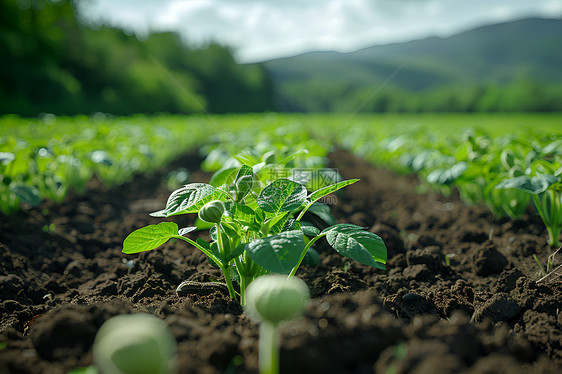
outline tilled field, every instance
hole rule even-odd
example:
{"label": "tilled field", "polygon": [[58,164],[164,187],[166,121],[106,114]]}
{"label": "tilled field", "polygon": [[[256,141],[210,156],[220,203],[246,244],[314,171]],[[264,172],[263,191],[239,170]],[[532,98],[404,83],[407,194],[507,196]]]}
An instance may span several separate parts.
{"label": "tilled field", "polygon": [[[384,238],[389,256],[386,273],[343,258],[321,242],[317,248],[321,255],[321,264],[315,268],[303,266],[297,274],[309,285],[313,298],[304,317],[282,327],[281,372],[294,373],[558,373],[562,364],[561,301],[562,283],[554,281],[535,282],[543,275],[533,257],[535,253],[544,265],[552,250],[546,244],[546,230],[532,210],[520,220],[495,219],[485,207],[467,207],[456,197],[446,198],[433,194],[417,194],[417,179],[375,169],[346,152],[338,151],[330,155],[333,164],[345,178],[360,178],[361,182],[344,189],[331,209],[338,221],[364,226]],[[93,179],[85,196],[69,196],[61,206],[45,203],[37,209],[0,218],[0,373],[62,373],[92,364],[91,346],[98,328],[113,315],[144,311],[157,315],[169,325],[179,345],[178,373],[257,373],[257,325],[244,314],[240,305],[218,289],[202,289],[179,297],[174,289],[184,280],[207,281],[220,279],[220,272],[210,265],[203,254],[185,243],[174,241],[146,254],[128,255],[121,254],[122,240],[135,229],[162,221],[147,214],[163,207],[170,192],[160,183],[164,174],[154,174],[109,191]],[[189,156],[170,166],[190,168],[192,182],[206,181],[210,176],[198,171],[199,159]],[[193,215],[171,217],[182,227],[193,223]]]}

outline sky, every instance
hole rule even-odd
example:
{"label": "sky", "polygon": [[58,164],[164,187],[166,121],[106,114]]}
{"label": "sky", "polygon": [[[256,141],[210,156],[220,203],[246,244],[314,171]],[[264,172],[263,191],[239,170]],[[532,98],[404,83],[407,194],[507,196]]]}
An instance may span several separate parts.
{"label": "sky", "polygon": [[347,52],[370,46],[408,41],[432,36],[447,37],[479,26],[530,17],[562,18],[562,0],[90,0],[81,4],[82,16],[94,23],[122,27],[141,37],[151,31],[178,31],[188,44],[197,47],[213,41],[232,47],[236,61],[242,63],[257,62],[294,55],[313,50],[331,50]]}

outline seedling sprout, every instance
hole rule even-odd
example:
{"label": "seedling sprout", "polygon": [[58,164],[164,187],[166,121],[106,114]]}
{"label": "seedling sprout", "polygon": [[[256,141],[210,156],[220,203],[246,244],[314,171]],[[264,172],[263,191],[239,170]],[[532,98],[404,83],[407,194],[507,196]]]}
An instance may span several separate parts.
{"label": "seedling sprout", "polygon": [[111,318],[104,323],[99,330],[94,341],[93,352],[95,364],[103,374],[171,374],[175,372],[176,343],[174,337],[166,324],[158,318],[150,314],[141,313],[132,315],[120,315]]}
{"label": "seedling sprout", "polygon": [[304,312],[309,296],[308,286],[301,279],[294,277],[290,278],[280,275],[267,275],[258,278],[251,283],[247,290],[247,302],[245,309],[250,317],[260,323],[259,358],[259,366],[260,374],[277,374],[279,370],[279,347],[280,341],[278,327],[282,322],[287,321],[299,316]]}

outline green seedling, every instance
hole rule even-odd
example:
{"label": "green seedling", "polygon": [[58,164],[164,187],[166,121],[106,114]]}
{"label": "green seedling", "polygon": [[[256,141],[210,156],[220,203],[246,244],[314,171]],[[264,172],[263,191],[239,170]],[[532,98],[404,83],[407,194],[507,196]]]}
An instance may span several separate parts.
{"label": "green seedling", "polygon": [[445,262],[447,267],[450,267],[451,263],[450,264],[451,258],[455,257],[455,254],[454,253],[450,253],[450,254],[445,255]]}
{"label": "green seedling", "polygon": [[56,228],[56,225],[54,223],[50,223],[52,224],[42,226],[42,229],[44,232],[49,233],[55,232]]}
{"label": "green seedling", "polygon": [[[197,229],[193,226],[181,229],[174,222],[164,222],[139,229],[130,234],[123,242],[123,252],[130,254],[154,249],[173,238],[185,241],[202,251],[209,259],[210,263],[221,270],[231,297],[245,304],[245,289],[253,279],[268,273],[279,273],[294,276],[313,244],[324,236],[333,248],[342,255],[356,261],[384,270],[387,256],[386,248],[380,236],[350,224],[335,224],[323,230],[301,221],[308,210],[316,210],[317,200],[358,181],[354,179],[339,182],[309,193],[304,185],[285,178],[277,179],[263,187],[251,179],[254,175],[251,167],[243,165],[232,182],[218,187],[203,183],[191,183],[171,193],[164,210],[150,214],[155,217],[169,217],[182,214],[197,213],[200,221],[210,224],[210,243],[202,239],[192,240],[185,235]],[[235,292],[233,281],[238,282],[240,293]]]}
{"label": "green seedling", "polygon": [[99,330],[94,341],[93,351],[95,366],[104,374],[170,374],[175,373],[176,344],[175,339],[168,327],[162,320],[150,314],[140,313],[139,314],[115,316],[106,321]]}
{"label": "green seedling", "polygon": [[498,165],[493,156],[488,157],[483,157],[470,163],[467,170],[455,183],[461,197],[464,201],[470,204],[477,204],[482,202],[489,207],[493,214],[499,218],[506,215],[512,219],[517,219],[524,213],[528,206],[531,199],[529,194],[520,190],[512,189],[495,189],[496,185],[507,177],[510,177],[517,173],[517,169],[513,169],[511,175],[505,172],[500,173]]}
{"label": "green seedling", "polygon": [[539,270],[540,273],[543,274],[546,272],[544,270],[541,263],[536,254],[533,254],[533,258],[538,266]]}
{"label": "green seedling", "polygon": [[256,279],[249,286],[247,292],[247,303],[245,309],[250,316],[260,324],[259,357],[259,366],[260,374],[277,374],[279,370],[279,346],[280,342],[278,328],[281,323],[299,316],[304,312],[309,296],[309,291],[306,284],[298,278],[289,278],[279,275],[267,275]]}
{"label": "green seedling", "polygon": [[535,207],[547,229],[548,235],[548,244],[554,247],[560,246],[559,237],[562,226],[562,185],[560,176],[552,174],[540,174],[533,176],[523,175],[505,180],[499,183],[496,187],[498,189],[515,189],[526,192],[530,194]]}

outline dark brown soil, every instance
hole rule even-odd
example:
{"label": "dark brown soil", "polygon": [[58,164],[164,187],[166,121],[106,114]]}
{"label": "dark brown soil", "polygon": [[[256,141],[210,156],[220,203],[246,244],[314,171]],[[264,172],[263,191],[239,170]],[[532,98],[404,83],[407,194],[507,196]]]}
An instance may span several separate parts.
{"label": "dark brown soil", "polygon": [[[562,283],[535,283],[541,274],[532,254],[545,263],[551,249],[547,247],[544,226],[531,210],[521,221],[495,220],[485,207],[466,207],[457,197],[445,198],[435,194],[416,194],[417,179],[375,169],[345,152],[332,153],[331,160],[345,177],[363,179],[340,194],[332,211],[339,221],[361,225],[382,236],[388,248],[389,259],[385,273],[342,258],[320,242],[321,264],[314,268],[304,266],[298,273],[309,285],[313,298],[304,317],[282,327],[281,372],[292,373],[558,373],[562,364],[561,303]],[[85,196],[71,196],[61,205],[50,204],[0,220],[0,373],[62,373],[92,364],[91,346],[98,327],[113,315],[143,311],[160,316],[171,328],[179,344],[179,373],[257,373],[257,327],[243,312],[241,307],[221,291],[177,297],[175,289],[182,280],[205,281],[219,279],[221,274],[207,263],[205,256],[182,242],[172,242],[153,252],[134,255],[121,254],[122,240],[137,227],[162,222],[146,214],[162,208],[170,192],[160,183],[163,174],[137,178],[131,183],[109,191],[94,180]],[[210,176],[197,171],[199,160],[187,157],[175,164],[192,169],[191,181],[203,181]],[[194,217],[174,217],[180,227],[190,225]]]}

